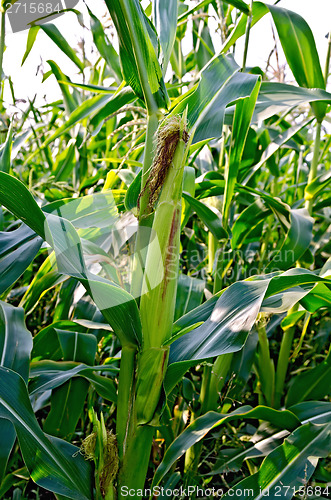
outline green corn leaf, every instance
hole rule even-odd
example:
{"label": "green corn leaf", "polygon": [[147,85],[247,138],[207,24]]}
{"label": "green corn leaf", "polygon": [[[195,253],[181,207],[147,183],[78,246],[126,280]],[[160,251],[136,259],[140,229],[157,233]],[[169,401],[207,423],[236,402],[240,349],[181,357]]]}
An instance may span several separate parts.
{"label": "green corn leaf", "polygon": [[[231,471],[236,472],[241,469],[244,460],[265,456],[275,449],[277,446],[281,445],[284,438],[289,435],[289,431],[281,431],[275,430],[269,437],[265,437],[262,431],[259,438],[256,443],[255,440],[253,446],[248,446],[244,451],[232,448],[227,449],[223,449],[221,454],[212,470],[208,475],[220,474]],[[302,424],[310,422],[314,424],[321,424],[328,423],[331,415],[331,403],[313,401],[309,403],[301,403],[288,409],[298,417]],[[254,439],[259,437],[259,433]]]}
{"label": "green corn leaf", "polygon": [[83,500],[90,500],[92,496],[92,472],[90,464],[78,453],[79,449],[68,443],[46,435],[41,430],[33,413],[26,386],[22,378],[16,373],[6,368],[0,367],[0,417],[8,420],[14,425],[18,438],[24,460],[33,480],[42,487],[49,490],[72,499]]}
{"label": "green corn leaf", "polygon": [[[56,78],[59,84],[63,97],[64,104],[68,115],[73,112],[74,112],[78,105],[79,104],[76,99],[74,95],[70,93],[68,86],[71,83],[69,78],[65,75],[63,73],[57,64],[51,60],[47,61],[51,68],[52,72]],[[68,83],[66,84],[62,82]]]}
{"label": "green corn leaf", "polygon": [[[303,487],[310,478],[313,473],[318,462],[318,457],[326,457],[329,452],[331,444],[331,424],[319,425],[315,425],[308,423],[293,432],[289,437],[285,439],[284,443],[269,454],[263,462],[258,472],[238,483],[231,489],[236,496],[236,492],[245,490],[251,492],[249,497],[257,500],[267,496],[271,498],[275,498],[279,491],[284,499],[292,499],[296,489]],[[232,494],[227,493],[223,498],[232,498]]]}
{"label": "green corn leaf", "polygon": [[130,185],[126,192],[125,199],[125,206],[127,210],[131,210],[137,207],[137,203],[140,191],[141,191],[141,184],[142,170],[140,170],[133,181]]}
{"label": "green corn leaf", "polygon": [[168,108],[168,98],[160,66],[157,58],[158,46],[158,42],[154,26],[150,22],[146,16],[138,0],[106,0],[106,4],[116,28],[119,40],[122,71],[124,79],[132,88],[139,98],[145,98],[146,104],[151,112],[156,112],[157,108]]}
{"label": "green corn leaf", "polygon": [[33,311],[41,297],[49,290],[68,279],[68,277],[62,275],[56,271],[51,270],[53,265],[55,267],[55,257],[53,254],[52,263],[50,261],[50,256],[45,260],[36,274],[33,279],[21,300],[20,306],[24,308],[26,314],[29,314]]}
{"label": "green corn leaf", "polygon": [[116,385],[112,379],[97,374],[98,371],[106,373],[107,371],[111,372],[115,371],[113,367],[105,365],[97,366],[88,366],[85,364],[74,362],[56,362],[47,360],[37,362],[31,363],[31,373],[30,394],[33,395],[43,393],[48,390],[53,390],[66,385],[70,380],[78,381],[77,377],[85,379],[93,385],[98,393],[105,399],[113,402],[117,401]]}
{"label": "green corn leaf", "polygon": [[245,240],[254,229],[266,218],[272,213],[271,209],[267,209],[261,201],[258,199],[252,203],[244,209],[235,221],[232,228],[232,232],[231,245],[232,249],[236,249],[241,247]]}
{"label": "green corn leaf", "polygon": [[229,414],[221,414],[211,411],[193,421],[168,448],[162,461],[155,473],[153,481],[154,485],[159,484],[162,479],[177,459],[184,454],[186,450],[205,437],[210,430],[224,424],[229,421],[237,419],[256,418],[271,422],[279,428],[293,430],[301,423],[290,411],[279,411],[269,408],[261,406],[254,408],[248,406],[244,406],[235,410]]}
{"label": "green corn leaf", "polygon": [[63,358],[63,351],[60,344],[58,332],[65,329],[69,331],[69,328],[77,330],[77,324],[73,322],[69,321],[59,321],[51,324],[40,330],[34,338],[32,354],[32,358],[33,362],[39,361],[43,359],[58,361]]}
{"label": "green corn leaf", "polygon": [[[245,34],[247,22],[247,16],[248,12],[243,11],[243,13],[240,17],[238,22],[234,29],[233,29],[225,42],[222,47],[221,53],[225,53],[229,51],[229,50],[236,42],[239,38]],[[252,8],[252,16],[251,27],[253,27],[264,15],[268,13],[268,7],[263,3],[258,1],[254,1]]]}
{"label": "green corn leaf", "polygon": [[[31,161],[41,149],[45,148],[52,142],[63,134],[73,128],[76,124],[89,117],[95,113],[93,124],[95,126],[101,122],[105,117],[119,109],[126,104],[132,101],[134,97],[132,92],[128,88],[124,88],[114,95],[104,94],[98,95],[88,99],[81,104],[73,111],[64,124],[60,127],[49,137],[43,143],[40,148],[33,152],[26,161],[27,162]],[[96,113],[101,110],[100,116]]]}
{"label": "green corn leaf", "polygon": [[294,268],[273,277],[270,281],[261,309],[262,312],[277,312],[279,313],[287,311],[297,303],[303,304],[306,296],[320,283],[330,283],[330,279],[324,279],[308,270],[298,268]]}
{"label": "green corn leaf", "polygon": [[31,194],[21,181],[10,175],[0,171],[0,203],[3,205],[18,218],[24,222],[40,236],[44,239],[45,235],[44,229],[45,217]]}
{"label": "green corn leaf", "polygon": [[21,65],[23,65],[27,58],[29,54],[30,53],[36,39],[36,37],[39,31],[40,27],[39,25],[35,25],[37,26],[32,26],[29,30],[28,34],[26,50],[23,57]]}
{"label": "green corn leaf", "polygon": [[[307,270],[296,268],[283,273],[266,275],[261,279],[256,279],[234,283],[227,289],[220,292],[203,304],[177,320],[171,345],[169,363],[186,362],[187,366],[194,365],[194,360],[205,359],[210,357],[241,350],[260,310],[266,312],[285,312],[308,294],[315,284],[319,282],[330,283],[330,280],[321,277]],[[205,322],[177,339],[176,335],[182,330],[201,322]]]}
{"label": "green corn leaf", "polygon": [[[308,295],[312,287],[317,283],[323,283],[330,284],[330,279],[323,278],[306,269],[295,268],[282,273],[276,273],[270,280],[262,306],[262,310],[267,307],[273,297],[277,297],[278,300],[282,300],[283,292],[295,288],[299,293],[300,289],[296,287],[301,287],[302,289],[296,300],[302,300],[302,294],[306,293]],[[225,291],[226,290],[222,290],[209,299],[204,303],[177,320],[174,326],[174,334],[185,328],[188,328],[195,324],[208,319],[212,312],[218,300]],[[271,275],[267,275],[263,278],[268,279]],[[273,303],[274,307],[276,307],[276,302]],[[282,312],[288,309],[284,308]]]}
{"label": "green corn leaf", "polygon": [[242,73],[238,73],[239,67],[231,56],[220,55],[213,58],[201,73],[201,80],[181,98],[170,114],[181,114],[188,105],[188,122],[191,128],[195,130],[193,142],[196,143],[203,140],[221,136],[222,132],[225,109],[230,103],[238,99],[250,96],[257,82],[258,76]]}
{"label": "green corn leaf", "polygon": [[231,5],[242,12],[246,14],[249,14],[250,12],[250,8],[248,4],[242,0],[224,0],[227,4]]}
{"label": "green corn leaf", "polygon": [[59,154],[56,160],[53,165],[53,171],[55,178],[55,182],[62,181],[66,181],[71,175],[74,169],[76,160],[75,156],[76,150],[76,143],[74,139],[71,140],[73,141],[69,141],[68,146],[63,152]]}
{"label": "green corn leaf", "polygon": [[[317,51],[314,38],[310,28],[306,21],[302,17],[296,13],[278,6],[267,5],[272,15],[287,61],[296,80],[301,87],[325,89],[325,83]],[[312,108],[317,119],[321,121],[326,113],[326,105],[323,103],[313,103]]]}
{"label": "green corn leaf", "polygon": [[[75,431],[79,418],[82,417],[85,402],[90,384],[82,378],[75,378],[68,381],[61,386],[53,390],[50,400],[51,407],[43,426],[44,432],[63,439],[70,441]],[[68,405],[67,401],[70,401],[70,405]]]}
{"label": "green corn leaf", "polygon": [[61,330],[72,331],[77,331],[81,325],[83,328],[106,330],[111,333],[112,329],[107,323],[101,323],[85,320],[77,320],[73,321],[65,320],[56,321],[42,329],[35,335],[33,344],[32,357],[33,362],[39,361],[43,359],[58,361],[63,358],[63,351],[59,339],[59,333]]}
{"label": "green corn leaf", "polygon": [[99,228],[107,228],[111,229],[118,220],[119,215],[115,200],[111,191],[106,192],[99,192],[76,199],[63,199],[43,206],[43,211],[49,214],[52,214],[60,216],[71,222],[72,225],[77,229],[85,229],[94,227]]}
{"label": "green corn leaf", "polygon": [[297,268],[293,268],[285,272],[275,275],[270,281],[266,295],[266,299],[276,294],[291,288],[299,286],[303,287],[308,286],[308,288],[313,284],[321,282],[325,283],[330,284],[330,279],[323,278],[320,276],[306,269]]}
{"label": "green corn leaf", "polygon": [[[0,301],[0,366],[8,368],[20,374],[27,383],[29,373],[29,361],[32,348],[32,337],[29,331],[26,329],[23,310]],[[8,459],[16,438],[16,433],[10,421],[0,418],[0,438],[1,442],[0,453],[0,483],[5,472]]]}
{"label": "green corn leaf", "polygon": [[[188,10],[178,17],[178,22],[182,22],[186,20],[190,15],[195,13],[196,11],[205,7],[207,7],[211,4],[213,0],[200,0],[202,1],[198,2],[195,6]],[[249,14],[250,10],[249,6],[242,0],[224,0],[227,4],[231,5],[246,14]]]}
{"label": "green corn leaf", "polygon": [[[2,485],[2,481],[4,477],[6,470],[8,461],[14,445],[16,438],[16,434],[15,429],[10,421],[7,420],[0,417],[0,438],[1,442],[0,455],[0,485]],[[1,487],[0,490],[1,493]]]}
{"label": "green corn leaf", "polygon": [[266,272],[271,272],[274,270],[285,270],[293,266],[300,258],[308,248],[312,240],[313,220],[304,209],[290,210],[290,218],[288,232],[282,246],[266,267]]}
{"label": "green corn leaf", "polygon": [[211,5],[212,0],[202,0],[195,5],[195,6],[181,14],[178,18],[178,22],[181,22],[186,21],[189,16],[193,14],[198,10],[208,6],[210,3]]}
{"label": "green corn leaf", "polygon": [[15,283],[31,263],[37,254],[42,243],[42,239],[32,230],[23,223],[19,228],[13,231],[5,232],[0,232],[0,294],[6,291],[9,287]]}
{"label": "green corn leaf", "polygon": [[[106,319],[113,327],[123,345],[128,343],[135,346],[141,342],[141,323],[137,305],[133,297],[129,293],[105,280],[87,272],[84,260],[80,239],[73,225],[66,219],[50,214],[46,217],[22,182],[7,174],[0,172],[0,202],[17,217],[23,220],[54,248],[57,259],[58,272],[68,275],[72,275],[80,280],[94,300]],[[12,193],[17,193],[14,199]]]}
{"label": "green corn leaf", "polygon": [[229,163],[225,170],[225,181],[226,179],[225,191],[223,199],[223,208],[222,212],[223,224],[225,228],[228,228],[229,211],[234,194],[239,168],[243,153],[250,124],[253,114],[258,93],[260,88],[261,82],[258,80],[250,96],[240,100],[236,105],[236,108],[233,121],[230,151]]}
{"label": "green corn leaf", "polygon": [[102,122],[105,119],[110,115],[119,109],[135,100],[136,98],[134,93],[128,87],[124,87],[124,88],[117,92],[112,99],[104,105],[100,107],[96,111],[93,115],[91,121],[91,127],[97,128]]}
{"label": "green corn leaf", "polygon": [[[279,114],[291,108],[307,102],[313,102],[324,101],[331,104],[331,94],[321,89],[308,89],[280,83],[266,82],[262,82],[254,113],[253,120],[255,122],[266,119],[276,114]],[[229,109],[229,120],[233,111]]]}
{"label": "green corn leaf", "polygon": [[118,88],[114,86],[104,87],[99,85],[89,84],[85,84],[63,80],[63,81],[58,82],[60,83],[67,86],[71,86],[70,87],[84,90],[98,94],[114,94]]}
{"label": "green corn leaf", "polygon": [[79,59],[75,51],[66,40],[56,26],[50,23],[49,23],[39,25],[39,28],[45,32],[48,36],[71,61],[78,67],[81,72],[83,72],[85,67],[84,62]]}
{"label": "green corn leaf", "polygon": [[190,276],[184,274],[180,274],[178,282],[176,298],[175,319],[177,319],[196,307],[201,304],[203,296],[205,285],[205,281],[200,279],[194,278]]}
{"label": "green corn leaf", "polygon": [[93,14],[88,7],[88,11],[91,19],[90,24],[94,42],[98,50],[102,57],[106,60],[109,70],[111,74],[115,79],[118,84],[122,82],[122,77],[119,59],[119,57],[116,51],[105,34],[104,29],[99,19]]}
{"label": "green corn leaf", "polygon": [[178,0],[171,0],[167,1],[161,0],[153,0],[153,15],[154,23],[160,42],[163,58],[162,63],[163,75],[165,75],[170,58],[171,52],[172,52],[176,36],[178,8]]}
{"label": "green corn leaf", "polygon": [[331,302],[331,291],[329,287],[322,283],[318,283],[311,292],[304,297],[303,298],[300,303],[310,314],[314,314],[318,310],[321,308],[330,308]]}
{"label": "green corn leaf", "polygon": [[310,183],[305,187],[305,195],[307,200],[312,199],[316,197],[325,190],[325,189],[329,184],[331,181],[331,171],[327,171],[320,174]]}
{"label": "green corn leaf", "polygon": [[6,475],[4,479],[0,485],[0,495],[5,498],[5,494],[14,486],[16,482],[17,483],[18,478],[23,478],[27,480],[29,479],[29,475],[28,471],[26,467],[22,467],[22,468],[16,470],[12,473]]}
{"label": "green corn leaf", "polygon": [[19,152],[20,152],[24,143],[32,136],[33,132],[32,130],[26,130],[23,132],[17,133],[13,142],[11,154],[11,159],[14,160]]}
{"label": "green corn leaf", "polygon": [[210,317],[205,323],[175,340],[171,346],[169,362],[174,363],[186,360],[199,360],[232,352],[238,351],[242,348],[255,321],[263,301],[264,296],[269,284],[269,280],[260,280],[259,282],[249,281],[237,282],[230,286],[221,296],[216,304]]}
{"label": "green corn leaf", "polygon": [[306,402],[299,403],[289,408],[288,409],[298,417],[302,424],[310,423],[319,424],[329,423],[331,412],[331,405],[329,402],[317,401],[312,401]]}
{"label": "green corn leaf", "polygon": [[242,182],[242,184],[246,184],[251,177],[262,167],[264,163],[268,161],[274,154],[278,150],[301,130],[312,122],[311,118],[308,120],[303,122],[303,124],[298,125],[291,127],[284,132],[280,134],[271,141],[268,145],[262,154],[260,161],[254,166],[249,168],[248,174]]}
{"label": "green corn leaf", "polygon": [[221,453],[211,471],[207,475],[213,476],[213,475],[240,471],[245,460],[264,457],[274,450],[277,446],[281,445],[284,438],[288,433],[288,431],[279,431],[271,436],[260,441],[258,441],[256,445],[249,446],[243,450],[240,448],[223,448]]}
{"label": "green corn leaf", "polygon": [[316,366],[301,373],[295,378],[290,386],[286,401],[286,406],[290,406],[308,400],[317,400],[329,395],[331,391],[331,363],[329,358]]}
{"label": "green corn leaf", "polygon": [[[52,391],[51,402],[51,409],[46,418],[43,429],[49,434],[69,440],[74,432],[79,418],[83,410],[89,386],[88,381],[81,379],[70,380],[57,389]],[[70,360],[85,363],[93,366],[97,348],[97,341],[94,335],[61,330],[57,332],[63,355],[64,361]],[[72,402],[68,408],[66,401]]]}
{"label": "green corn leaf", "polygon": [[[193,18],[192,34],[194,50],[194,56],[198,69],[201,70],[208,64],[210,60],[215,54],[215,50],[212,38],[209,31],[207,19],[199,20]],[[206,13],[207,9],[203,9],[202,12]]]}
{"label": "green corn leaf", "polygon": [[25,325],[24,316],[24,312],[22,308],[14,307],[9,304],[0,301],[0,361],[1,359],[0,365],[4,367],[9,368],[20,374],[25,381],[28,381],[29,369],[29,360],[32,347],[32,337]]}

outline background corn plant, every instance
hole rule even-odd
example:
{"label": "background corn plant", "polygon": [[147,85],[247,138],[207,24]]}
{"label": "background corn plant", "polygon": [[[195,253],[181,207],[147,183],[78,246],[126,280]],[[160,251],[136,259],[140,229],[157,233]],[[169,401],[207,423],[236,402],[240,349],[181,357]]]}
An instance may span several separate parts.
{"label": "background corn plant", "polygon": [[[331,101],[326,85],[329,73],[330,41],[326,64],[320,62],[311,30],[302,17],[277,5],[238,0],[190,2],[153,0],[144,11],[138,0],[105,0],[120,43],[117,53],[99,19],[89,10],[90,27],[99,57],[94,65],[72,48],[52,23],[31,27],[23,62],[29,64],[28,56],[41,29],[84,74],[84,83],[73,82],[53,60],[43,78],[56,77],[63,99],[38,108],[31,101],[22,115],[10,116],[1,104],[2,140],[0,163],[0,295],[0,490],[2,498],[124,498],[126,487],[135,489],[134,498],[142,498],[144,487],[212,486],[218,489],[251,490],[248,498],[301,496],[310,484],[316,497],[326,497],[330,476],[330,306],[331,302],[330,237],[330,138],[323,126]],[[269,11],[296,85],[281,83],[260,68],[246,68],[250,29]],[[130,280],[120,269],[130,231],[135,235]],[[214,47],[207,20],[210,14],[216,17],[223,40],[223,47]],[[184,56],[183,41],[191,18],[193,50]],[[241,36],[246,40],[243,61],[236,59],[235,43]],[[0,62],[5,44],[5,15],[2,11]],[[8,84],[16,104],[11,79],[2,73],[2,89]]]}

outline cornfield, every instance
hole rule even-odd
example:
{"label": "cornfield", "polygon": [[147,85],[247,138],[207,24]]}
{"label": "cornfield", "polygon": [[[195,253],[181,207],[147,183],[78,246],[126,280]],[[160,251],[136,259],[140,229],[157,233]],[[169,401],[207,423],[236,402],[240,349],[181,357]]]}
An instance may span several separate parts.
{"label": "cornfield", "polygon": [[[312,30],[304,18],[286,8],[286,0],[267,3],[250,0],[103,0],[107,17],[95,16],[92,3],[82,5],[85,15],[68,1],[56,15],[71,16],[73,29],[88,18],[86,29],[93,40],[93,57],[90,61],[83,45],[72,48],[53,19],[52,3],[1,1],[0,44],[1,107],[0,150],[0,499],[72,499],[83,500],[195,498],[300,499],[331,498],[331,242],[331,95],[328,91],[331,33],[325,38],[326,60],[320,60]],[[23,64],[28,65],[40,33],[77,67],[77,78],[64,73],[60,61],[49,60],[43,77],[45,89],[51,79],[56,81],[62,98],[41,104],[38,99],[20,103],[4,62],[9,19],[24,5],[38,15],[30,22]],[[275,43],[266,68],[248,65],[248,54],[252,60],[251,30],[269,14]],[[279,64],[279,53],[286,59],[286,67]]]}

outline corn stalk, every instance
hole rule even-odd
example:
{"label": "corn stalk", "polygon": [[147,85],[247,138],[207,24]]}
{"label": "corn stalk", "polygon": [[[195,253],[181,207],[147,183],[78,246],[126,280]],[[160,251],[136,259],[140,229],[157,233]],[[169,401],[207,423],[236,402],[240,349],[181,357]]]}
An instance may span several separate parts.
{"label": "corn stalk", "polygon": [[[144,486],[154,432],[154,425],[158,418],[157,411],[167,364],[169,347],[163,345],[171,337],[174,314],[178,273],[181,218],[181,198],[184,167],[187,151],[188,135],[185,128],[186,119],[185,114],[182,118],[174,117],[165,120],[161,125],[158,132],[158,142],[150,174],[146,182],[149,190],[148,206],[151,211],[156,203],[151,242],[148,248],[145,273],[143,279],[140,309],[143,331],[143,344],[138,352],[133,347],[124,348],[122,352],[117,417],[117,435],[119,447],[120,467],[118,479],[118,498],[122,498],[122,487],[134,488],[136,491]],[[150,281],[151,275],[156,280]],[[143,190],[140,198],[144,195]]]}

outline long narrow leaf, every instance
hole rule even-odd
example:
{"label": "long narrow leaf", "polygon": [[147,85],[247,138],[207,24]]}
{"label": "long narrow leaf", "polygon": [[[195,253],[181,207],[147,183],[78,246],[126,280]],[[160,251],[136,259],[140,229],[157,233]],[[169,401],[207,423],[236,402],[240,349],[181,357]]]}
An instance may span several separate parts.
{"label": "long narrow leaf", "polygon": [[33,480],[42,487],[70,498],[80,500],[84,499],[88,500],[92,499],[92,476],[90,464],[81,456],[77,454],[78,448],[54,438],[50,440],[41,430],[33,413],[26,386],[22,378],[16,373],[0,366],[0,416],[10,421],[14,425],[19,441],[23,457]]}
{"label": "long narrow leaf", "polygon": [[222,414],[211,411],[200,417],[190,424],[176,440],[171,445],[167,450],[163,460],[156,471],[153,481],[154,485],[158,484],[169,470],[174,462],[188,449],[203,438],[210,430],[227,422],[235,419],[256,418],[265,420],[271,422],[279,428],[294,430],[301,422],[289,412],[283,412],[274,410],[263,406],[252,408],[248,406],[244,406],[235,410],[229,414]]}

